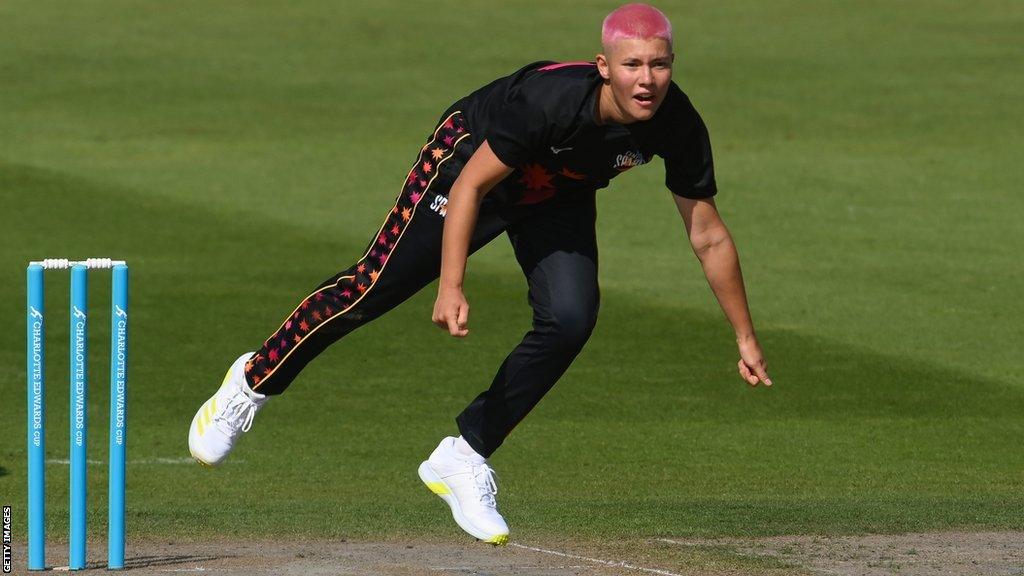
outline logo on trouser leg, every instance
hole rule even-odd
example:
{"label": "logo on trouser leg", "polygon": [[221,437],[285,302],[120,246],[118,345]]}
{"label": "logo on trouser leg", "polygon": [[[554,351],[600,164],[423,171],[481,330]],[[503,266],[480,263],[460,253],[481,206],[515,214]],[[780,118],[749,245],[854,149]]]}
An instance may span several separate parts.
{"label": "logo on trouser leg", "polygon": [[448,202],[448,198],[437,194],[434,198],[430,206],[430,209],[438,214],[443,218],[446,216],[446,207]]}

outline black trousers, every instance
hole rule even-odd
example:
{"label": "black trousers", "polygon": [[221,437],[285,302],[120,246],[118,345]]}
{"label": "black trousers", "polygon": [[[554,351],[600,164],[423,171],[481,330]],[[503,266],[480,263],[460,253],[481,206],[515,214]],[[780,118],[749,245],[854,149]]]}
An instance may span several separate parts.
{"label": "black trousers", "polygon": [[[594,192],[566,198],[556,195],[540,203],[514,206],[500,199],[485,196],[471,243],[471,253],[506,232],[529,285],[528,299],[533,311],[533,327],[501,364],[489,388],[478,395],[455,420],[468,443],[481,455],[489,457],[562,375],[589,338],[596,321],[599,303]],[[248,363],[245,376],[255,391],[270,395],[282,393],[307,363],[337,340],[403,302],[439,276],[445,207],[449,188],[473,151],[472,138],[460,112],[445,115],[423,149],[399,196],[360,260],[324,282],[302,301]]]}

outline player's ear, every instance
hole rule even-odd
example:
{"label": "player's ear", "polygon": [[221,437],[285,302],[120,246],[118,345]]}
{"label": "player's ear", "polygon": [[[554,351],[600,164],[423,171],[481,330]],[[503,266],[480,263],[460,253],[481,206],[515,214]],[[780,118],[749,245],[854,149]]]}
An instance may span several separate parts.
{"label": "player's ear", "polygon": [[606,57],[602,54],[597,54],[595,58],[595,62],[600,75],[606,81],[610,79],[609,69],[609,65]]}

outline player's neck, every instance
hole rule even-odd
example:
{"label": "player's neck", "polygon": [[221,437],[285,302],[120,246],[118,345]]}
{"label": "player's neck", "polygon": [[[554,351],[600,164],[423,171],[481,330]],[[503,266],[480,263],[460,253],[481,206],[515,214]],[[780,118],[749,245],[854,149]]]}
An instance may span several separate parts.
{"label": "player's neck", "polygon": [[597,101],[595,107],[595,119],[598,125],[619,124],[627,124],[631,122],[615,101],[610,85],[605,83],[600,86]]}

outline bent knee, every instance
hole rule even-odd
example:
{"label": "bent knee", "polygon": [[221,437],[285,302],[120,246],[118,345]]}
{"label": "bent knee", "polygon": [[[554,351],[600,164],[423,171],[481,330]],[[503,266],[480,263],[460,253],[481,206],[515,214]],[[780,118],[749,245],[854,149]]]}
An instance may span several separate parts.
{"label": "bent knee", "polygon": [[592,306],[564,306],[551,310],[547,323],[551,336],[557,339],[558,344],[565,347],[580,348],[586,343],[596,325],[598,313],[598,307],[596,303]]}

